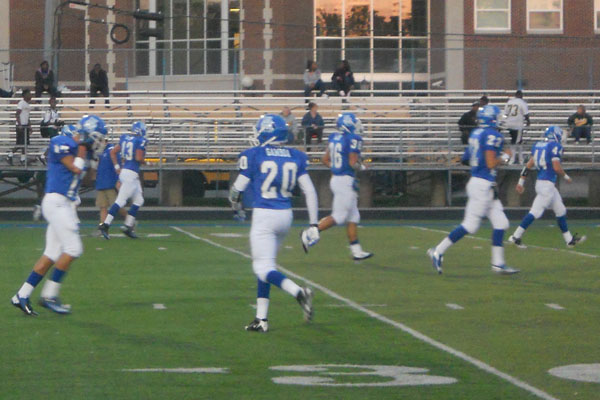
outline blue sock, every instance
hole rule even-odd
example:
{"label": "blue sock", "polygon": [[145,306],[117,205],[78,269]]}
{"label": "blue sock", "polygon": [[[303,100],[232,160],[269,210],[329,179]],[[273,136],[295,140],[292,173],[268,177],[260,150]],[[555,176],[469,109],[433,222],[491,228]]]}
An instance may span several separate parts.
{"label": "blue sock", "polygon": [[50,279],[55,282],[60,283],[62,283],[61,282],[66,274],[67,271],[64,271],[57,268],[54,268],[53,272]]}
{"label": "blue sock", "polygon": [[359,240],[358,239],[351,242],[350,241],[350,245],[352,245],[359,244]]}
{"label": "blue sock", "polygon": [[492,245],[502,247],[503,245],[504,230],[498,229],[494,229],[492,235]]}
{"label": "blue sock", "polygon": [[128,214],[134,217],[136,217],[138,211],[140,207],[141,206],[133,204],[130,208],[128,212]]}
{"label": "blue sock", "polygon": [[520,225],[522,228],[526,230],[531,224],[535,219],[535,217],[530,213],[528,213],[523,219]]}
{"label": "blue sock", "polygon": [[43,278],[43,275],[41,275],[34,271],[33,270],[26,281],[28,283],[34,287],[36,287]]}
{"label": "blue sock", "polygon": [[273,270],[267,274],[267,282],[275,285],[280,288],[281,288],[281,284],[284,279],[286,279],[286,276],[280,272],[276,270]]}
{"label": "blue sock", "polygon": [[564,215],[560,217],[557,217],[557,222],[560,229],[563,233],[564,233],[568,232],[568,228],[567,224],[566,215]]}
{"label": "blue sock", "polygon": [[266,298],[268,299],[270,295],[270,284],[262,281],[258,278],[257,294],[257,298]]}
{"label": "blue sock", "polygon": [[460,225],[452,231],[448,236],[449,239],[454,243],[461,239],[468,233],[465,228],[461,225]]}
{"label": "blue sock", "polygon": [[118,204],[114,203],[109,210],[108,213],[114,217],[118,212],[120,208],[120,206]]}

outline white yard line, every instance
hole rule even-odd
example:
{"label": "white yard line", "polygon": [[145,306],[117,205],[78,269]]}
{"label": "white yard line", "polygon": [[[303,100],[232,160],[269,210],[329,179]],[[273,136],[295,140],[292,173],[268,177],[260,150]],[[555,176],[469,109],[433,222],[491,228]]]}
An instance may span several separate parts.
{"label": "white yard line", "polygon": [[566,309],[558,304],[552,303],[547,303],[549,304],[544,304],[548,307],[555,310],[563,310]]}
{"label": "white yard line", "polygon": [[163,304],[161,303],[156,303],[154,304],[153,305],[153,309],[158,310],[164,310],[168,308]]}
{"label": "white yard line", "polygon": [[454,310],[462,310],[465,308],[457,304],[451,303],[449,303],[445,305],[447,307]]}
{"label": "white yard line", "polygon": [[[370,317],[392,326],[410,335],[419,340],[456,357],[480,369],[512,384],[544,400],[558,400],[557,398],[519,379],[501,371],[486,363],[431,338],[420,332],[415,330],[404,324],[396,321],[370,310],[351,300],[342,296],[331,290],[319,284],[301,276],[283,267],[278,266],[280,270],[293,278],[303,281],[310,286],[319,290],[329,296],[347,305],[355,310],[366,314]],[[250,255],[234,248],[228,247],[213,241],[196,235],[176,226],[171,226],[171,228],[192,238],[241,256],[248,259],[252,259]]]}
{"label": "white yard line", "polygon": [[[565,249],[551,248],[533,245],[528,244],[526,246],[532,248],[552,251],[563,252],[573,254],[590,258],[600,258],[599,255],[592,254],[571,250]],[[423,227],[417,226],[407,226],[414,229],[432,232],[436,232],[441,233],[448,234],[451,232],[442,230]],[[489,241],[489,239],[482,238],[470,235],[467,235],[468,238],[478,240],[485,241]],[[509,243],[507,240],[505,243]]]}

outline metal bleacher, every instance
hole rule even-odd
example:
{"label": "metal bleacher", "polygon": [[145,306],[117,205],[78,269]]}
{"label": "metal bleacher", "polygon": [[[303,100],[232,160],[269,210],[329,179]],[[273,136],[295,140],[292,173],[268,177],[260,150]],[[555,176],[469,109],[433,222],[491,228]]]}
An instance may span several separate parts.
{"label": "metal bleacher", "polygon": [[[60,118],[67,123],[73,123],[86,114],[97,114],[107,122],[111,130],[110,139],[114,140],[128,129],[133,121],[142,120],[149,126],[147,155],[148,169],[182,169],[225,170],[234,169],[237,155],[250,145],[253,126],[259,116],[266,113],[279,113],[284,106],[289,106],[299,123],[306,110],[306,104],[299,91],[114,91],[106,107],[103,98],[96,98],[96,105],[91,105],[85,92],[70,92],[59,99]],[[325,121],[324,139],[334,130],[336,116],[342,111],[354,111],[361,119],[365,128],[363,154],[373,170],[437,170],[460,169],[459,159],[463,150],[457,125],[458,119],[483,92],[479,91],[437,91],[395,92],[360,92],[344,102],[340,97],[314,98]],[[552,124],[566,128],[567,117],[575,111],[577,105],[584,104],[592,116],[597,115],[600,108],[596,94],[588,91],[527,91],[524,96],[530,107],[531,125],[525,134],[526,146],[538,139],[547,126]],[[15,111],[18,100],[16,96],[11,99],[0,99],[0,170],[38,170],[44,168],[35,158],[44,152],[48,140],[40,137],[39,128],[42,111],[47,105],[47,98],[35,99],[31,117],[33,132],[26,165],[8,166],[5,156],[15,143]],[[591,145],[575,145],[570,138],[565,147],[565,163],[568,168],[582,168],[599,169],[596,154],[600,139],[595,138]],[[502,107],[513,91],[485,91],[492,103]],[[325,142],[319,146],[311,146],[310,156],[315,159],[323,153]],[[296,144],[299,148],[304,149],[304,144]]]}

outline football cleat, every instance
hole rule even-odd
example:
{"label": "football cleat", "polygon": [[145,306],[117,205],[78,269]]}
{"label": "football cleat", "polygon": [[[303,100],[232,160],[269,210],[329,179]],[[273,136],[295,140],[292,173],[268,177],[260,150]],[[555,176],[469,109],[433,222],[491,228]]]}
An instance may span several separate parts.
{"label": "football cleat", "polygon": [[584,242],[587,238],[585,235],[578,237],[578,235],[576,232],[573,236],[572,240],[566,245],[571,248],[576,246],[576,245]]}
{"label": "football cleat", "polygon": [[255,332],[266,333],[268,330],[268,320],[266,319],[262,319],[255,318],[250,324],[245,327],[246,332],[247,331],[251,331]]}
{"label": "football cleat", "polygon": [[311,322],[313,315],[313,309],[312,302],[314,294],[311,288],[305,287],[304,286],[298,294],[296,298],[304,313],[304,320],[307,322]]}
{"label": "football cleat", "polygon": [[135,232],[134,227],[131,227],[124,225],[120,227],[123,233],[127,236],[133,239],[137,239],[138,237],[136,233]]}
{"label": "football cleat", "polygon": [[438,273],[438,274],[442,274],[443,270],[442,269],[443,255],[438,255],[435,250],[434,248],[431,248],[427,250],[427,254],[430,258],[432,262],[433,267],[435,268]]}
{"label": "football cleat", "polygon": [[374,253],[362,251],[354,254],[353,255],[353,259],[356,261],[361,261],[370,258],[374,256]]}
{"label": "football cleat", "polygon": [[32,316],[36,316],[39,314],[38,313],[34,311],[30,304],[29,298],[23,298],[19,297],[18,293],[11,298],[11,304],[16,307],[23,311],[26,315]]}
{"label": "football cleat", "polygon": [[308,248],[314,246],[320,240],[320,236],[318,228],[315,224],[303,230],[300,235],[302,246],[305,253],[308,253]]}
{"label": "football cleat", "polygon": [[508,238],[508,240],[509,242],[514,244],[519,248],[524,249],[528,247],[522,243],[522,239],[521,238],[517,238],[512,235]]}
{"label": "football cleat", "polygon": [[98,230],[103,237],[107,240],[111,239],[110,238],[109,233],[109,225],[105,223],[101,223],[98,227]]}
{"label": "football cleat", "polygon": [[515,274],[520,272],[520,270],[504,265],[500,266],[494,265],[491,266],[492,271],[503,275],[510,275]]}
{"label": "football cleat", "polygon": [[71,309],[70,305],[63,305],[58,297],[54,297],[52,298],[40,298],[39,303],[42,306],[49,309],[54,312],[60,314],[71,314]]}

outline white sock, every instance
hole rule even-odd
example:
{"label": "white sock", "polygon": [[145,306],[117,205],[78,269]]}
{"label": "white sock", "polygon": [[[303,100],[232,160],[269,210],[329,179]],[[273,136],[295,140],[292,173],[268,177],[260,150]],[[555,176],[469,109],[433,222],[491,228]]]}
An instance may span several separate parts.
{"label": "white sock", "polygon": [[361,251],[363,251],[361,246],[360,243],[355,243],[357,244],[351,244],[350,247],[351,251],[353,255],[358,254],[363,252]]}
{"label": "white sock", "polygon": [[34,287],[30,284],[27,282],[25,282],[19,290],[18,292],[18,296],[21,298],[29,298],[32,293],[34,289]]}
{"label": "white sock", "polygon": [[104,221],[105,224],[110,225],[112,222],[114,218],[114,216],[110,214],[107,214],[107,215]]}
{"label": "white sock", "polygon": [[443,255],[447,249],[453,245],[453,242],[448,238],[450,237],[446,237],[439,243],[435,250],[438,254],[439,255]]}
{"label": "white sock", "polygon": [[525,231],[526,230],[521,227],[522,226],[518,226],[514,233],[513,232],[513,237],[520,239],[523,235]]}
{"label": "white sock", "polygon": [[135,217],[132,216],[128,214],[127,215],[125,219],[125,225],[128,227],[133,227],[135,223]]}
{"label": "white sock", "polygon": [[259,319],[267,319],[269,303],[269,299],[260,297],[258,298],[257,299],[257,305],[256,318]]}
{"label": "white sock", "polygon": [[568,231],[563,233],[562,234],[564,239],[567,244],[570,243],[573,238],[572,234]]}
{"label": "white sock", "polygon": [[61,284],[50,279],[47,279],[42,289],[41,296],[43,298],[51,298],[58,297]]}
{"label": "white sock", "polygon": [[281,285],[281,289],[292,295],[292,296],[296,297],[301,290],[300,286],[299,286],[294,282],[287,278],[282,281]]}
{"label": "white sock", "polygon": [[492,251],[491,249],[492,255],[492,264],[497,266],[501,266],[505,265],[504,252],[504,247],[502,246],[492,246]]}

